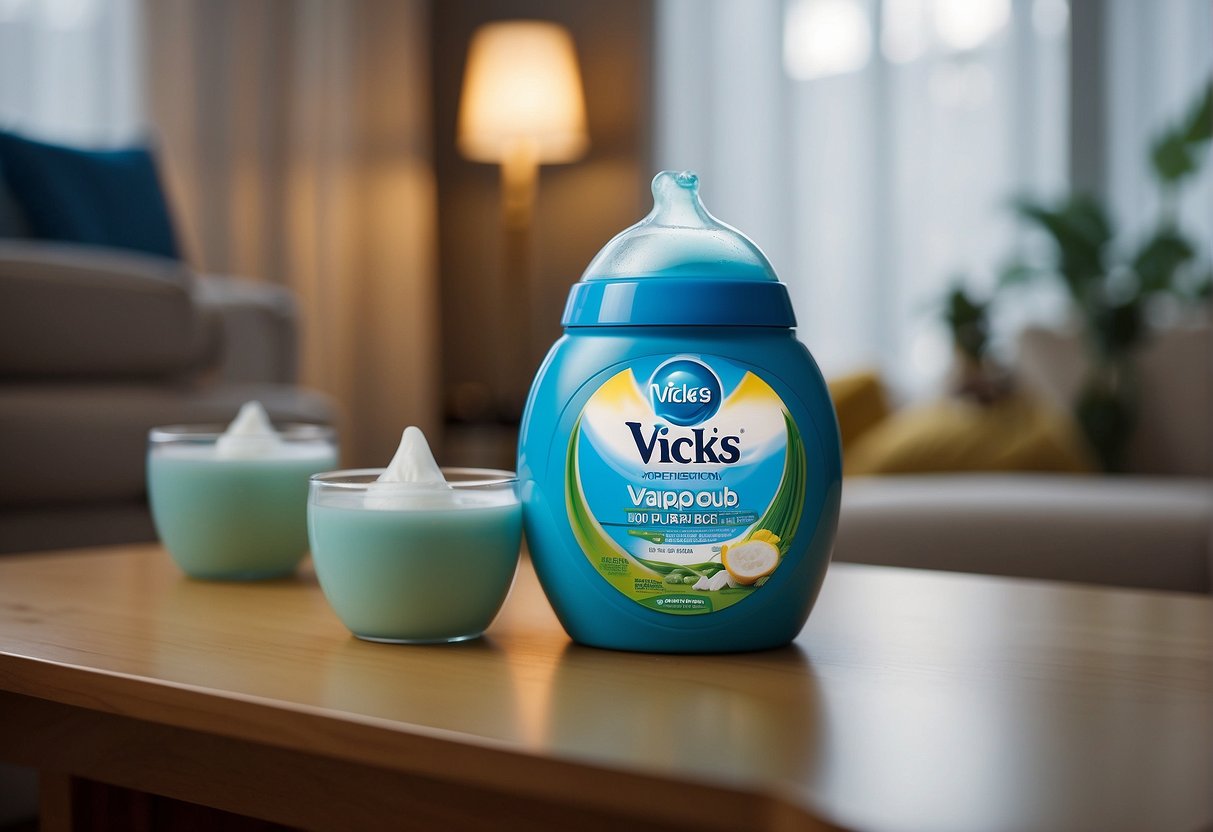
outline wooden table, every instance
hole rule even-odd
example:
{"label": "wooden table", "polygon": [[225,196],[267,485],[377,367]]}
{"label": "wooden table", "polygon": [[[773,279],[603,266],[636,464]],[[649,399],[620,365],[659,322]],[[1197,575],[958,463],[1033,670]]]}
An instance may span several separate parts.
{"label": "wooden table", "polygon": [[270,820],[315,828],[422,828],[684,829],[1087,830],[1193,830],[1213,822],[1213,603],[1209,598],[840,564],[831,568],[816,611],[794,647],[759,654],[701,657],[622,654],[573,646],[562,633],[525,561],[504,613],[482,641],[446,647],[396,647],[351,639],[327,606],[308,569],[296,580],[253,585],[201,583],[182,578],[158,547],[142,546],[0,559],[0,758],[42,768],[47,826],[66,823],[72,775]]}

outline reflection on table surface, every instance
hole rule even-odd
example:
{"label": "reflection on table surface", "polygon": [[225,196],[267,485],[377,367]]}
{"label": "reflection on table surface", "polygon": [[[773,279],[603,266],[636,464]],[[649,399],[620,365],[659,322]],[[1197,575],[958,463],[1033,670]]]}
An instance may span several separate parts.
{"label": "reflection on table surface", "polygon": [[709,656],[627,654],[575,646],[564,636],[525,559],[507,606],[484,638],[464,644],[420,647],[372,644],[353,639],[329,610],[308,568],[293,579],[257,584],[206,583],[185,579],[156,547],[126,547],[98,553],[0,559],[0,651],[305,707],[341,718],[376,720],[390,730],[424,730],[552,758],[622,769],[668,780],[785,797],[843,825],[880,829],[1087,828],[1197,828],[1213,819],[1213,658],[1213,602],[1203,597],[1111,590],[853,565],[833,566],[809,624],[793,646],[763,653]]}

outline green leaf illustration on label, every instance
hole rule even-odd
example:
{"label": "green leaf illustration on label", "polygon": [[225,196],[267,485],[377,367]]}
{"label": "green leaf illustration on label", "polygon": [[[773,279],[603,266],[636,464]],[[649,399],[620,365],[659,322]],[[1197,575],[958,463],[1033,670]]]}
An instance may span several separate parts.
{"label": "green leaf illustration on label", "polygon": [[755,526],[755,530],[767,530],[780,538],[779,549],[781,555],[786,552],[799,527],[806,495],[806,463],[802,439],[790,414],[784,413],[788,439],[784,476],[774,500]]}

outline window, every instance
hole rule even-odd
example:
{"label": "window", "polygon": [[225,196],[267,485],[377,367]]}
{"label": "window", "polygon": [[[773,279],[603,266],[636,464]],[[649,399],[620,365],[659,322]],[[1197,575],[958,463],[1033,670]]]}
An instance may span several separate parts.
{"label": "window", "polygon": [[[1006,206],[1014,194],[1054,195],[1069,187],[1071,147],[1069,5],[1063,0],[762,0],[744,3],[661,0],[657,28],[656,161],[659,167],[693,168],[702,174],[707,207],[752,236],[764,249],[793,294],[801,336],[828,374],[875,365],[902,391],[921,392],[939,381],[949,366],[950,344],[939,319],[939,304],[953,277],[963,274],[974,289],[993,287],[999,265],[1025,240]],[[1105,187],[1126,224],[1153,216],[1142,205],[1149,182],[1145,162],[1146,136],[1181,110],[1210,71],[1210,5],[1202,0],[1170,0],[1155,4],[1118,0],[1107,4],[1100,78],[1107,92]],[[1064,300],[1044,289],[1035,295],[1022,293],[1002,324],[1009,331],[1029,320],[1063,316]],[[1190,200],[1204,203],[1192,216],[1210,229],[1197,239],[1213,239],[1213,190],[1207,181]]]}
{"label": "window", "polygon": [[99,145],[127,142],[140,136],[145,127],[140,74],[139,0],[0,0],[0,129],[9,129],[53,141]]}

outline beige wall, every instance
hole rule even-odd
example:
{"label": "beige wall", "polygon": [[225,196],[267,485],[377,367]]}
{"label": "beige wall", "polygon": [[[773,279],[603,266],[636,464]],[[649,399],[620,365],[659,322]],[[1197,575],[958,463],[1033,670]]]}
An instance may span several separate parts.
{"label": "beige wall", "polygon": [[348,465],[385,464],[405,424],[417,424],[439,440],[438,304],[434,261],[435,187],[430,148],[429,6],[420,0],[283,0],[249,3],[238,0],[145,0],[148,95],[171,193],[191,263],[206,271],[236,274],[290,285],[299,295],[303,323],[302,381],[336,396],[342,408],[343,455]]}

